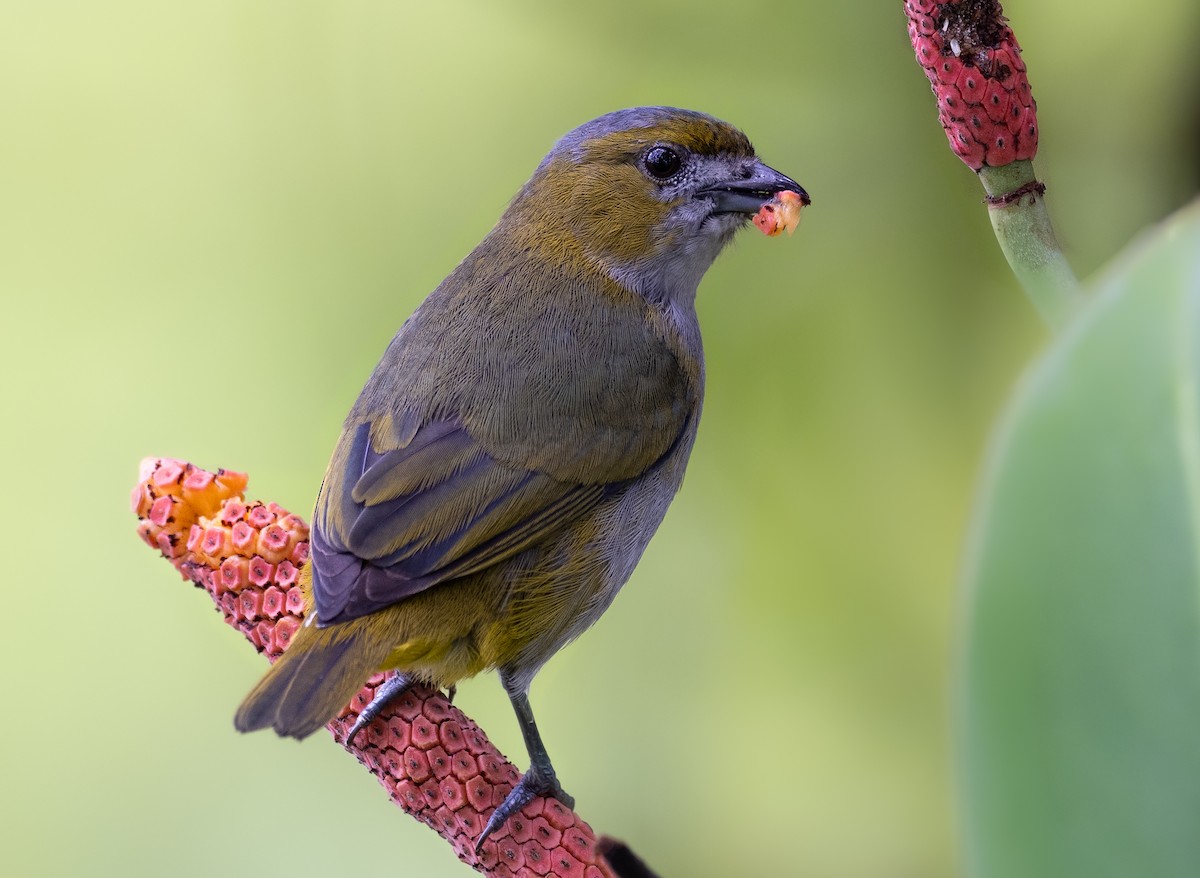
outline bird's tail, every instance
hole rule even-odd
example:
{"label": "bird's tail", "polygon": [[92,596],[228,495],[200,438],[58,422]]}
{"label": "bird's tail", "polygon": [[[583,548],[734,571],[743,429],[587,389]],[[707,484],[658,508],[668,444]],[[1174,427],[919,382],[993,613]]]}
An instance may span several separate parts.
{"label": "bird's tail", "polygon": [[372,638],[358,636],[357,626],[350,622],[326,627],[302,626],[287,649],[243,701],[236,714],[234,724],[239,731],[246,732],[272,726],[279,735],[304,738],[334,718],[387,657],[386,643],[372,648]]}

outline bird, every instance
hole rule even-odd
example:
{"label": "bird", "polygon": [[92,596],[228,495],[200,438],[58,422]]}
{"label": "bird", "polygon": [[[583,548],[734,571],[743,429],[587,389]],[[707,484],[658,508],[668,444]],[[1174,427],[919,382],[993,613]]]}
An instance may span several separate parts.
{"label": "bird", "polygon": [[279,735],[303,738],[334,719],[372,674],[393,670],[348,735],[350,739],[414,683],[450,689],[461,679],[495,669],[518,719],[531,766],[486,823],[475,849],[534,796],[552,796],[574,808],[554,770],[528,700],[529,685],[547,660],[601,617],[630,576],[683,481],[702,409],[706,367],[695,306],[698,283],[719,253],[762,207],[782,192],[811,202],[801,185],[762,162],[744,132],[705,113],[669,107],[636,107],[607,113],[568,132],[556,142],[484,238],[401,325],[347,416],[318,493],[311,524],[311,557],[302,574],[306,619],[287,649],[244,700],[234,718],[240,732],[272,727]]}

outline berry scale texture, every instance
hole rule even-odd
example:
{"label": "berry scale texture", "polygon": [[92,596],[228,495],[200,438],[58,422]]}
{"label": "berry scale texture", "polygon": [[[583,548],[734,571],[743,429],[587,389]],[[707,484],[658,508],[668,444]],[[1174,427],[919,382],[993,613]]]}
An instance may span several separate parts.
{"label": "berry scale texture", "polygon": [[1038,141],[1036,108],[1019,46],[997,0],[952,0],[940,3],[929,0],[905,0],[909,35],[917,58],[929,80],[938,102],[939,118],[954,152],[976,172],[985,165],[999,167],[1036,156]]}
{"label": "berry scale texture", "polygon": [[[347,747],[345,741],[349,729],[387,675],[375,675],[329,725],[332,736],[373,773],[397,805],[444,837],[462,860],[486,875],[502,878],[553,876],[560,878],[610,878],[614,874],[596,849],[596,838],[588,824],[556,799],[535,798],[487,841],[477,856],[473,846],[489,816],[519,779],[519,771],[490,743],[485,734],[441,693],[417,686],[390,705]],[[182,575],[208,593],[228,624],[238,629],[273,663],[304,620],[305,597],[296,581],[308,558],[308,524],[277,505],[244,501],[247,475],[226,470],[206,471],[186,462],[165,458],[146,458],[131,498],[141,538],[162,553]]]}

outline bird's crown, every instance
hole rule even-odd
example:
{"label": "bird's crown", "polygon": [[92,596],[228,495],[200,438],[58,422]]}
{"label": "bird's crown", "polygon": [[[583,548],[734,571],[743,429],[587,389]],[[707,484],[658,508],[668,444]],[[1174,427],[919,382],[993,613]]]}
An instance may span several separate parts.
{"label": "bird's crown", "polygon": [[796,183],[760,163],[747,136],[731,125],[703,113],[667,107],[639,107],[610,112],[572,130],[558,141],[514,200],[500,225],[541,249],[549,245],[566,259],[572,250],[617,280],[649,297],[685,298],[695,294],[695,286],[718,252],[764,203],[783,189],[802,191]]}
{"label": "bird's crown", "polygon": [[637,107],[611,112],[577,127],[562,137],[543,163],[565,156],[576,162],[605,159],[611,160],[629,156],[631,150],[636,152],[645,145],[661,141],[676,144],[696,154],[712,156],[723,154],[753,158],[754,149],[746,135],[731,125],[704,113],[669,107]]}

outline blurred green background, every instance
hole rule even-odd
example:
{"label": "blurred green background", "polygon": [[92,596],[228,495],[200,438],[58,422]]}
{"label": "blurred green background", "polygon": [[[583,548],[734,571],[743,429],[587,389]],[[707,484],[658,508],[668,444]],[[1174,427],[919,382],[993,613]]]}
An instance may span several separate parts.
{"label": "blurred green background", "polygon": [[[961,547],[987,433],[1013,382],[1046,336],[996,250],[976,180],[947,150],[926,82],[910,54],[900,0],[833,4],[618,2],[574,7],[536,2],[12,2],[0,2],[0,272],[4,433],[7,633],[0,643],[6,711],[0,757],[4,872],[15,875],[319,875],[337,868],[433,877],[467,874],[435,835],[399,813],[363,770],[320,736],[302,745],[232,732],[232,711],[264,665],[195,593],[137,540],[126,500],[142,455],[171,455],[251,473],[250,493],[307,514],[341,419],[396,326],[485,232],[558,135],[613,108],[654,102],[702,109],[744,127],[766,160],[803,183],[815,199],[796,238],[769,241],[751,231],[710,271],[699,296],[710,370],[706,412],[686,485],[631,583],[601,623],[546,667],[531,696],[563,782],[596,829],[625,839],[664,875],[952,876],[957,870],[949,720]],[[1192,0],[1151,0],[1133,21],[1116,0],[1053,4],[1010,1],[1007,9],[1030,66],[1043,134],[1038,165],[1062,239],[1078,271],[1089,275],[1133,234],[1191,198],[1200,178],[1200,10]],[[492,675],[461,686],[458,703],[523,765],[518,728]]]}

